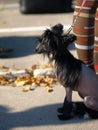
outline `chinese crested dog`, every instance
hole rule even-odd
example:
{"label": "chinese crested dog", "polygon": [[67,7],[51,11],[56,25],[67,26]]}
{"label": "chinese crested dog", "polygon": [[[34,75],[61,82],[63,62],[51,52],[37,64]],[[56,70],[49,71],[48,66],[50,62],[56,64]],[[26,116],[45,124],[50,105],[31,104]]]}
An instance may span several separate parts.
{"label": "chinese crested dog", "polygon": [[[61,85],[63,85],[66,91],[66,94],[63,105],[62,107],[57,109],[57,110],[60,114],[58,115],[59,119],[64,120],[70,119],[77,115],[77,116],[82,117],[84,117],[85,114],[88,114],[90,118],[95,119],[97,119],[98,117],[98,78],[94,71],[86,66],[83,62],[78,59],[77,59],[70,53],[68,49],[68,45],[72,43],[76,40],[76,36],[72,34],[64,34],[63,31],[63,25],[59,24],[58,24],[46,30],[45,31],[38,40],[39,42],[36,48],[37,53],[42,54],[48,57],[50,62],[53,62],[54,64],[56,75],[58,80]],[[77,91],[81,98],[82,97],[83,98],[83,102],[72,102],[72,91]]]}

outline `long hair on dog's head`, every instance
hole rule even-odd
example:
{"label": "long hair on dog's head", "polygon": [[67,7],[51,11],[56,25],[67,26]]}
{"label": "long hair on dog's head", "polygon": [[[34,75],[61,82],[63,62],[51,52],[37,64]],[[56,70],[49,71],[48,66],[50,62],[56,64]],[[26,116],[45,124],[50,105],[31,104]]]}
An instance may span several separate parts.
{"label": "long hair on dog's head", "polygon": [[65,49],[67,49],[67,46],[74,41],[76,37],[72,34],[66,35],[68,34],[64,35],[63,34],[63,25],[59,24],[58,24],[54,26],[50,29],[47,29],[42,35],[39,39],[39,43],[37,47],[36,46],[36,51],[39,53],[41,53],[48,56],[49,60],[52,61],[57,57],[59,56],[60,58],[63,52],[64,54]]}

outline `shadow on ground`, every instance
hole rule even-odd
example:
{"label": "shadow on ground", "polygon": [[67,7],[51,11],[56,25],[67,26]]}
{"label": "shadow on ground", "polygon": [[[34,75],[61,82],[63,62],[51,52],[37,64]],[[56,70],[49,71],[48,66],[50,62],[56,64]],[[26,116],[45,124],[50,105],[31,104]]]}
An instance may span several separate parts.
{"label": "shadow on ground", "polygon": [[[1,57],[0,58],[15,58],[22,57],[35,54],[35,49],[38,42],[37,39],[38,41],[38,36],[15,36],[11,37],[0,37],[0,47],[7,48],[11,48],[15,51],[9,55],[8,55]],[[75,48],[73,43],[72,45],[70,45],[69,49],[72,50],[76,49]]]}
{"label": "shadow on ground", "polygon": [[80,123],[86,122],[86,120],[78,119],[73,119],[66,121],[61,121],[57,118],[57,114],[56,109],[62,104],[54,104],[50,105],[42,106],[32,108],[25,111],[17,112],[11,112],[10,108],[8,108],[5,106],[0,106],[0,129],[9,130],[13,128],[20,127],[38,127],[42,126],[55,125],[63,125],[67,124]]}
{"label": "shadow on ground", "polygon": [[23,57],[29,55],[31,55],[35,53],[35,48],[37,44],[37,42],[38,36],[13,36],[9,37],[0,37],[0,47],[7,48],[12,48],[14,51],[12,54],[8,55],[5,57],[2,58],[12,58]]}

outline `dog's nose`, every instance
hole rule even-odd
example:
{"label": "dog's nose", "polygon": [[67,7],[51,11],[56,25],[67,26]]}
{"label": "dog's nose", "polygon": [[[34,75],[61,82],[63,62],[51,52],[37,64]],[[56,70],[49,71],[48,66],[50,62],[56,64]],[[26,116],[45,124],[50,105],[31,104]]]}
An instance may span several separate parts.
{"label": "dog's nose", "polygon": [[36,52],[39,50],[36,48],[35,51]]}

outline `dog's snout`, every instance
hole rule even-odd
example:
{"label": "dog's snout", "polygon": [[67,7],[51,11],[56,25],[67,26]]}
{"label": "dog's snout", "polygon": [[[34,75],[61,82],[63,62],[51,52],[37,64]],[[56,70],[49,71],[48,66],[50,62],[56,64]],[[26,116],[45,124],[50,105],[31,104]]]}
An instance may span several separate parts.
{"label": "dog's snout", "polygon": [[40,45],[38,45],[35,49],[36,52],[38,53],[42,53],[42,49]]}
{"label": "dog's snout", "polygon": [[38,50],[39,49],[35,48],[35,52],[38,52]]}
{"label": "dog's snout", "polygon": [[39,52],[40,45],[38,44],[35,49],[36,52]]}

